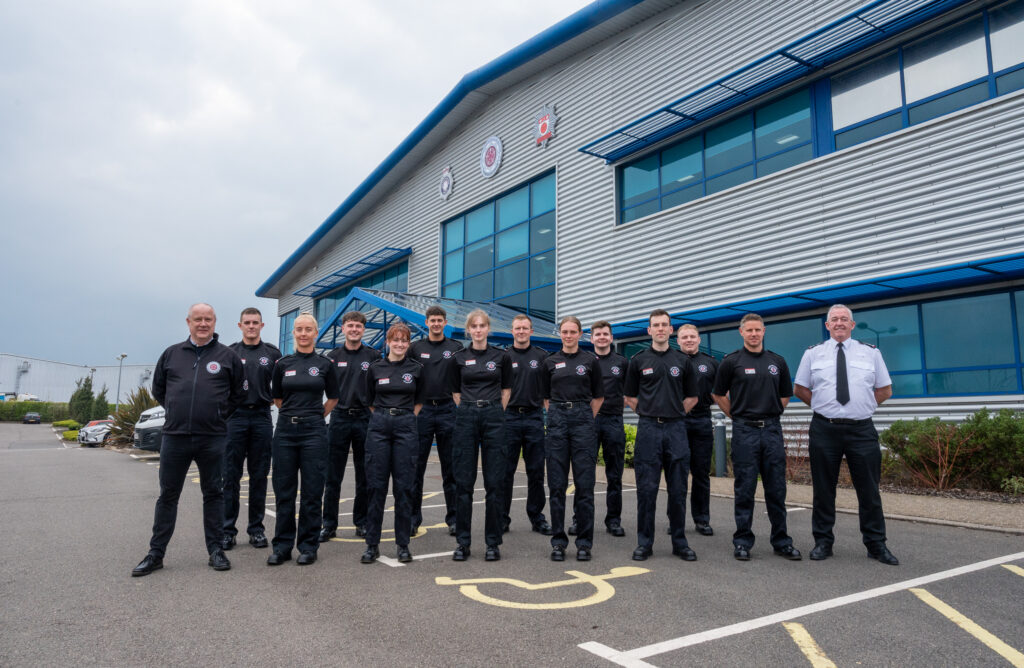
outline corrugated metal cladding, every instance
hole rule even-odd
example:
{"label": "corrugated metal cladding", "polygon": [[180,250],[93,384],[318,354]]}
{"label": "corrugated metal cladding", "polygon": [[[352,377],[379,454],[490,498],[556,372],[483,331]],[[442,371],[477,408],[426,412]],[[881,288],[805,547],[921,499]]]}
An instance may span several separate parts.
{"label": "corrugated metal cladding", "polygon": [[[634,315],[648,306],[620,296],[616,282],[636,280],[640,274],[630,264],[616,260],[623,250],[623,230],[615,229],[614,169],[575,150],[583,143],[846,14],[865,3],[852,0],[756,3],[720,0],[710,2],[683,2],[496,95],[472,114],[387,195],[361,215],[360,221],[288,286],[282,286],[279,313],[312,307],[312,299],[293,296],[292,292],[384,246],[413,246],[409,270],[409,291],[431,294],[437,292],[439,223],[553,168],[557,170],[559,312],[590,316],[619,314]],[[533,143],[532,119],[541,105],[555,103],[559,120],[555,137],[544,150]],[[481,177],[477,161],[484,140],[498,134],[505,148],[501,169],[491,180]],[[442,202],[437,192],[441,169],[451,165],[456,183],[450,200]],[[675,238],[657,240],[657,247],[676,246],[674,263],[687,234],[677,230]],[[676,290],[675,281],[664,281],[659,299]],[[610,270],[617,266],[623,275]],[[602,267],[604,261],[617,264]]]}

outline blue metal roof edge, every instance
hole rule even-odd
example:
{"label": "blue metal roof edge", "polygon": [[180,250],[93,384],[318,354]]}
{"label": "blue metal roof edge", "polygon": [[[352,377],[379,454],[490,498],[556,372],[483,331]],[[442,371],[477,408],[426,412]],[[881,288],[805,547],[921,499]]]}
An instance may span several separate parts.
{"label": "blue metal roof edge", "polygon": [[342,203],[284,262],[256,291],[256,296],[262,297],[289,271],[329,232],[331,228],[374,188],[398,163],[405,154],[415,146],[472,91],[510,72],[544,53],[635,6],[640,4],[645,0],[597,0],[533,37],[484,66],[465,75],[446,97],[435,108]]}

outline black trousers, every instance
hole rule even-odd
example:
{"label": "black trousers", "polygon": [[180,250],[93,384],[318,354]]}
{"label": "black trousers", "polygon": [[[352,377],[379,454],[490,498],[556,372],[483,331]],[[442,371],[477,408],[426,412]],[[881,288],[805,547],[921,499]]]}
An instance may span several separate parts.
{"label": "black trousers", "polygon": [[384,509],[390,477],[395,501],[394,528],[395,541],[400,547],[409,545],[412,522],[411,498],[414,490],[418,459],[418,440],[417,419],[411,410],[393,416],[387,409],[376,409],[370,419],[366,435],[366,477],[368,501],[366,519],[366,545],[378,545],[381,539]]}
{"label": "black trousers", "polygon": [[664,470],[668,496],[668,511],[673,549],[681,549],[688,546],[684,531],[686,511],[687,478],[690,458],[685,422],[682,418],[671,420],[660,421],[656,418],[639,417],[634,454],[634,466],[637,483],[638,513],[637,528],[638,546],[650,548],[653,544],[657,496],[662,472]]}
{"label": "black trousers", "polygon": [[549,503],[553,533],[550,544],[554,547],[567,547],[568,537],[565,531],[565,502],[570,465],[575,486],[574,505],[577,526],[576,547],[591,549],[593,543],[594,523],[594,494],[597,447],[594,419],[589,403],[574,403],[572,408],[564,408],[552,401],[548,416],[548,427],[545,443],[549,493]]}
{"label": "black trousers", "polygon": [[854,425],[833,424],[816,415],[812,419],[809,431],[809,450],[813,489],[812,531],[816,543],[834,544],[834,535],[836,487],[842,459],[845,455],[853,484],[858,498],[860,528],[863,542],[868,547],[886,543],[886,530],[879,488],[881,457],[877,431],[870,420]]}
{"label": "black trousers", "polygon": [[734,419],[732,435],[732,457],[735,479],[734,483],[735,503],[734,509],[736,528],[733,539],[734,545],[751,548],[755,541],[752,526],[755,493],[759,474],[762,482],[771,528],[770,543],[776,550],[792,544],[792,538],[787,534],[786,491],[786,460],[781,425],[777,419],[762,427],[746,426],[740,419]]}
{"label": "black trousers", "polygon": [[690,453],[690,473],[692,481],[690,493],[691,516],[695,524],[710,524],[710,470],[713,446],[713,427],[710,417],[692,417],[688,416],[684,418]]}
{"label": "black trousers", "polygon": [[243,471],[243,463],[247,465],[249,480],[247,533],[251,536],[265,531],[264,524],[268,477],[271,459],[271,445],[273,429],[270,406],[257,408],[240,408],[227,420],[227,441],[224,470],[224,534],[233,536],[237,535],[236,524],[240,510],[240,483]]}
{"label": "black trousers", "polygon": [[504,507],[503,490],[507,465],[506,444],[504,430],[504,415],[500,403],[496,402],[483,408],[463,403],[456,411],[452,456],[457,493],[456,514],[456,537],[459,545],[471,545],[471,532],[473,497],[477,476],[478,450],[482,466],[485,495],[485,541],[488,546],[499,546],[502,542],[502,515]]}
{"label": "black trousers", "polygon": [[148,553],[163,558],[175,527],[178,503],[191,463],[195,461],[199,471],[201,489],[203,496],[203,513],[205,540],[209,554],[219,549],[222,537],[224,516],[222,471],[225,448],[225,435],[180,435],[164,434],[161,442],[159,476],[160,493],[155,505],[153,532]]}
{"label": "black trousers", "polygon": [[[272,480],[276,501],[276,514],[275,533],[272,543],[275,552],[290,553],[294,545],[301,552],[317,552],[319,545],[318,537],[321,521],[321,512],[327,449],[326,426],[322,419],[294,424],[287,417],[279,416],[272,445],[272,457],[273,463]],[[297,530],[296,534],[296,498],[299,493],[300,476],[301,480],[301,493]]]}
{"label": "black trousers", "polygon": [[419,449],[418,464],[412,502],[412,516],[413,526],[419,526],[422,522],[422,502],[425,471],[432,444],[436,441],[442,476],[442,486],[446,507],[445,522],[450,526],[455,523],[456,505],[456,484],[453,472],[452,445],[456,409],[453,402],[449,401],[440,405],[434,405],[429,402],[424,402],[417,420],[419,439]]}
{"label": "black trousers", "polygon": [[328,428],[328,446],[327,469],[323,503],[322,529],[334,530],[338,527],[340,491],[348,461],[350,446],[355,470],[355,494],[352,516],[353,524],[357,527],[365,525],[367,512],[367,479],[365,469],[365,445],[369,416],[369,410],[360,410],[356,415],[346,411],[333,411]]}
{"label": "black trousers", "polygon": [[595,419],[595,428],[598,445],[603,452],[606,480],[606,508],[605,525],[610,526],[613,522],[620,523],[622,511],[622,479],[624,467],[625,449],[626,442],[622,415],[607,415],[599,413]]}
{"label": "black trousers", "polygon": [[521,451],[525,464],[527,479],[527,497],[526,510],[530,523],[534,526],[546,520],[543,510],[545,505],[544,474],[544,424],[543,409],[539,407],[534,409],[509,409],[505,411],[505,431],[507,443],[507,465],[504,483],[504,501],[503,524],[508,526],[511,522],[510,515],[515,475],[518,465]]}

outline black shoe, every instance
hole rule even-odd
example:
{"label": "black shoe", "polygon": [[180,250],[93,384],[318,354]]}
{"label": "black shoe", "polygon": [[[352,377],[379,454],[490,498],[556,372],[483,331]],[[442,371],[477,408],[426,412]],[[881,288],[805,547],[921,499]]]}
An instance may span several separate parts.
{"label": "black shoe", "polygon": [[412,561],[412,556],[408,546],[406,545],[399,545],[397,548],[397,560],[401,563],[408,563]]}
{"label": "black shoe", "polygon": [[360,525],[355,527],[355,535],[358,537],[365,537],[367,534],[366,526]]}
{"label": "black shoe", "polygon": [[465,561],[471,554],[469,546],[459,544],[453,553],[452,558],[453,561]]}
{"label": "black shoe", "polygon": [[163,563],[162,558],[148,553],[147,555],[131,572],[132,577],[136,577],[145,576],[163,567]]}
{"label": "black shoe", "polygon": [[410,532],[410,536],[416,536],[418,533],[421,525],[419,524],[415,524],[411,526]]}
{"label": "black shoe", "polygon": [[485,557],[485,561],[497,561],[501,559],[500,551],[498,546],[488,546],[486,550]]}
{"label": "black shoe", "polygon": [[453,524],[449,525],[448,526],[448,532],[449,536],[455,536],[456,534],[456,526]]}
{"label": "black shoe", "polygon": [[577,548],[576,557],[577,561],[591,561],[592,555],[590,549],[585,547]]}
{"label": "black shoe", "polygon": [[560,546],[554,546],[551,551],[550,558],[552,561],[561,562],[565,560],[565,548]]}
{"label": "black shoe", "polygon": [[673,549],[672,554],[679,557],[685,561],[696,561],[697,557],[695,553],[692,549],[688,547],[683,547],[685,548]]}
{"label": "black shoe", "polygon": [[883,545],[880,547],[876,547],[868,552],[868,557],[875,559],[884,564],[894,566],[899,565],[899,560]]}
{"label": "black shoe", "polygon": [[210,554],[208,563],[215,571],[225,571],[230,570],[231,566],[230,562],[222,550],[217,550]]}
{"label": "black shoe", "polygon": [[573,535],[573,536],[577,535],[578,531],[577,523],[574,520],[571,525],[569,527],[567,531],[568,536],[569,535]]}
{"label": "black shoe", "polygon": [[803,559],[800,551],[790,545],[774,550],[774,554],[785,558],[789,560],[797,561]]}
{"label": "black shoe", "polygon": [[694,525],[696,530],[699,534],[706,536],[711,536],[715,533],[712,528],[709,524],[703,523],[698,523]]}
{"label": "black shoe", "polygon": [[360,562],[364,564],[370,564],[376,561],[379,556],[379,549],[378,545],[368,545],[361,557]]}
{"label": "black shoe", "polygon": [[290,552],[288,553],[273,551],[268,557],[266,561],[267,565],[272,566],[280,565],[287,561],[291,560],[291,556]]}
{"label": "black shoe", "polygon": [[553,535],[553,530],[550,524],[546,520],[542,520],[532,525],[532,531],[539,533],[546,536],[550,536]]}
{"label": "black shoe", "polygon": [[625,537],[625,532],[618,521],[609,523],[606,528],[608,533],[616,537]]}
{"label": "black shoe", "polygon": [[320,543],[328,542],[332,538],[336,537],[337,533],[336,529],[329,529],[325,528],[320,531],[318,539]]}
{"label": "black shoe", "polygon": [[734,551],[734,559],[742,561],[749,561],[751,557],[749,549],[745,547],[741,546],[735,546]]}
{"label": "black shoe", "polygon": [[502,534],[507,534],[510,530],[510,523],[507,523],[502,525]]}
{"label": "black shoe", "polygon": [[833,551],[831,545],[822,542],[816,544],[814,548],[811,551],[809,555],[810,560],[824,560],[833,556]]}
{"label": "black shoe", "polygon": [[310,551],[302,551],[296,561],[297,565],[303,566],[304,565],[310,565],[316,562],[317,558],[316,552]]}
{"label": "black shoe", "polygon": [[632,552],[632,559],[636,561],[645,561],[651,556],[653,551],[650,547],[639,546]]}
{"label": "black shoe", "polygon": [[234,535],[225,534],[222,539],[220,544],[222,551],[228,551],[232,549],[237,543],[236,539]]}
{"label": "black shoe", "polygon": [[249,542],[253,547],[258,548],[267,548],[269,544],[268,540],[266,535],[262,532],[251,535],[249,538]]}

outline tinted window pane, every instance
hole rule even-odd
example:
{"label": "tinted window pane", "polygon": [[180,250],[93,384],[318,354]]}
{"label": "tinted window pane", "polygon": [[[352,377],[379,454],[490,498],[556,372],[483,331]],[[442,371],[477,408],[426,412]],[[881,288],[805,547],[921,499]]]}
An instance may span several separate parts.
{"label": "tinted window pane", "polygon": [[466,247],[465,252],[465,260],[464,275],[472,275],[492,268],[493,264],[492,260],[493,256],[493,237],[492,237]]}
{"label": "tinted window pane", "polygon": [[706,134],[706,159],[705,166],[707,174],[715,174],[753,160],[751,121],[750,115],[745,115],[710,130]]}
{"label": "tinted window pane", "polygon": [[531,184],[531,215],[535,216],[555,209],[556,202],[555,179],[555,174],[553,173]]}
{"label": "tinted window pane", "polygon": [[496,237],[497,241],[497,258],[496,263],[499,264],[524,256],[528,255],[529,239],[529,225],[519,225],[518,227],[501,233]]}
{"label": "tinted window pane", "polygon": [[659,180],[658,171],[659,158],[656,154],[647,157],[642,160],[627,166],[622,171],[622,179],[621,183],[622,193],[622,207],[628,207],[657,196]]}
{"label": "tinted window pane", "polygon": [[661,181],[662,191],[666,192],[690,185],[702,178],[703,171],[702,136],[696,136],[677,145],[664,150],[662,154]]}
{"label": "tinted window pane", "polygon": [[497,203],[497,224],[499,230],[508,228],[529,218],[529,187],[524,187],[499,199]]}
{"label": "tinted window pane", "polygon": [[988,74],[987,57],[982,19],[980,15],[967,21],[927,37],[904,48],[904,74],[906,97],[908,103],[928,97]]}
{"label": "tinted window pane", "polygon": [[463,226],[464,220],[462,216],[446,223],[444,227],[445,232],[445,251],[451,251],[463,245],[464,241]]}
{"label": "tinted window pane", "polygon": [[530,252],[533,253],[555,246],[555,211],[549,213],[534,219],[530,223]]}
{"label": "tinted window pane", "polygon": [[464,276],[463,265],[463,255],[461,250],[445,255],[444,266],[444,282],[447,283],[460,279]]}
{"label": "tinted window pane", "polygon": [[528,281],[529,261],[524,260],[499,268],[495,272],[494,284],[495,294],[500,296],[522,291],[527,289],[528,285]]}
{"label": "tinted window pane", "polygon": [[1024,62],[1024,2],[1019,1],[1006,4],[989,12],[990,37],[993,67],[997,71]]}
{"label": "tinted window pane", "polygon": [[764,176],[812,159],[813,157],[813,147],[810,143],[806,145],[766,159],[762,160],[757,163],[757,176]]}
{"label": "tinted window pane", "polygon": [[656,199],[646,203],[627,209],[622,212],[622,223],[627,223],[655,212],[659,211],[659,201]]}
{"label": "tinted window pane", "polygon": [[752,165],[734,171],[719,177],[711,179],[706,182],[706,188],[708,195],[754,179],[754,167]]}
{"label": "tinted window pane", "polygon": [[1019,349],[1023,357],[1024,355],[1024,291],[1015,292],[1016,321],[1019,340]]}
{"label": "tinted window pane", "polygon": [[988,393],[993,392],[1011,392],[1017,390],[1017,373],[1015,369],[993,369],[982,370],[934,373],[927,374],[928,394]]}
{"label": "tinted window pane", "polygon": [[909,109],[909,120],[911,124],[916,124],[988,99],[988,83],[985,81],[970,87],[930,101]]}
{"label": "tinted window pane", "polygon": [[523,292],[518,294],[497,299],[497,303],[516,310],[525,312],[527,310],[528,304],[529,293]]}
{"label": "tinted window pane", "polygon": [[882,56],[850,72],[831,78],[831,100],[833,123],[833,129],[838,129],[902,106],[898,53],[893,52]]}
{"label": "tinted window pane", "polygon": [[466,215],[466,239],[467,243],[481,238],[494,232],[494,206],[492,202]]}
{"label": "tinted window pane", "polygon": [[[1013,335],[1008,293],[947,300],[922,304],[922,317],[924,329],[925,357],[927,367],[931,369],[1009,363],[1015,362]],[[929,379],[929,393],[935,392]]]}
{"label": "tinted window pane", "polygon": [[895,371],[922,369],[918,312],[917,306],[901,306],[901,307],[856,311],[853,316],[856,324],[853,336],[857,340],[874,345],[881,351],[888,370]]}
{"label": "tinted window pane", "polygon": [[756,138],[756,150],[758,156],[769,155],[796,145],[811,140],[810,96],[807,88],[761,108],[755,112]]}
{"label": "tinted window pane", "polygon": [[537,289],[530,292],[530,300],[529,309],[532,314],[536,314],[539,317],[552,321],[555,319],[555,288],[554,285]]}
{"label": "tinted window pane", "polygon": [[[809,347],[824,340],[823,318],[813,318],[795,321],[778,323],[767,323],[766,328],[764,342],[766,348],[784,357],[789,367],[791,376],[795,375],[804,351]],[[740,339],[737,349],[743,343]]]}
{"label": "tinted window pane", "polygon": [[555,265],[556,259],[555,249],[549,251],[535,256],[530,260],[531,267],[530,270],[530,287],[534,287],[555,281]]}
{"label": "tinted window pane", "polygon": [[1000,95],[1024,88],[1024,69],[1020,69],[1013,72],[998,77],[996,81],[997,89],[997,93]]}
{"label": "tinted window pane", "polygon": [[902,116],[898,113],[887,117],[870,122],[856,128],[835,135],[836,149],[838,150],[902,129]]}
{"label": "tinted window pane", "polygon": [[718,359],[731,352],[738,349],[742,344],[742,340],[736,329],[729,329],[713,332],[708,334],[706,339],[711,350],[711,354]]}
{"label": "tinted window pane", "polygon": [[443,296],[448,297],[461,299],[463,296],[463,290],[462,283],[461,282],[446,286],[444,288]]}
{"label": "tinted window pane", "polygon": [[493,273],[488,273],[464,280],[464,299],[478,301],[489,301],[492,297],[492,283]]}
{"label": "tinted window pane", "polygon": [[399,267],[397,284],[398,282],[398,290],[403,292],[408,291],[408,262],[403,262]]}
{"label": "tinted window pane", "polygon": [[695,185],[675,191],[661,198],[662,208],[665,209],[685,203],[699,198],[703,196],[703,183],[697,183]]}
{"label": "tinted window pane", "polygon": [[893,392],[894,396],[915,396],[924,395],[924,384],[923,377],[919,374],[911,374],[901,375],[903,374],[890,376],[893,382]]}

